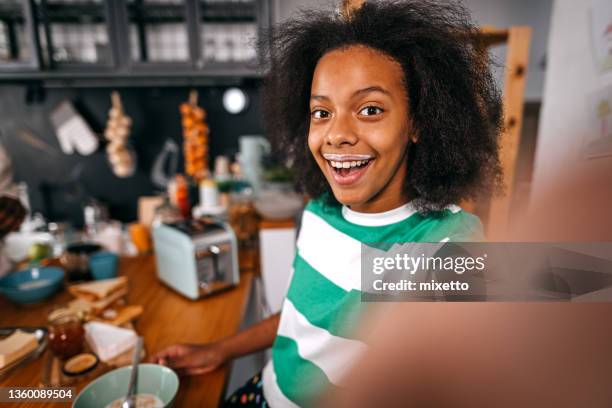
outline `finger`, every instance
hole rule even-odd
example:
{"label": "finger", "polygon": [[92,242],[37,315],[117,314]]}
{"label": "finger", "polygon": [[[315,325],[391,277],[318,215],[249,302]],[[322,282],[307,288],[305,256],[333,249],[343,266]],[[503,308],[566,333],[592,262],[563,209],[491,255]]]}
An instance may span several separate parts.
{"label": "finger", "polygon": [[209,373],[215,370],[215,367],[206,366],[204,367],[193,367],[177,368],[173,368],[177,373],[180,376],[188,376],[201,375]]}
{"label": "finger", "polygon": [[179,369],[191,367],[194,365],[193,361],[192,356],[183,354],[182,352],[175,350],[166,350],[154,356],[154,358],[158,364],[163,365],[170,367],[174,369]]}
{"label": "finger", "polygon": [[170,360],[172,360],[172,358],[170,354],[164,352],[153,355],[151,358],[154,362],[158,364],[167,365]]}
{"label": "finger", "polygon": [[206,367],[199,367],[189,368],[185,369],[188,375],[200,375],[209,373],[215,370],[216,368],[217,367],[208,366]]}
{"label": "finger", "polygon": [[148,357],[147,357],[146,361],[149,363],[160,364],[157,355],[152,355]]}
{"label": "finger", "polygon": [[178,357],[181,353],[180,348],[177,346],[171,346],[164,349],[153,355],[153,358],[157,360],[163,359],[166,360],[170,359],[174,357]]}
{"label": "finger", "polygon": [[194,364],[193,358],[188,355],[186,356],[182,356],[168,357],[164,358],[165,362],[163,365],[166,365],[174,369],[180,369],[193,368]]}

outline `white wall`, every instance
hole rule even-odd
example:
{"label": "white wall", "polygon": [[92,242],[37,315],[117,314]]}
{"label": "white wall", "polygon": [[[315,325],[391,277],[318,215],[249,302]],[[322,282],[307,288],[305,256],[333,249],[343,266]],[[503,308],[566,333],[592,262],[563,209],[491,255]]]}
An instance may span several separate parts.
{"label": "white wall", "polygon": [[[537,101],[541,99],[545,72],[542,66],[542,62],[545,58],[549,28],[551,7],[553,0],[463,0],[464,4],[472,13],[474,20],[481,25],[491,25],[502,28],[512,25],[527,25],[533,27],[533,33],[525,99],[531,101]],[[288,18],[301,8],[317,8],[326,7],[332,10],[341,0],[275,0],[276,21],[282,21]],[[501,64],[505,61],[505,47],[497,47],[493,53],[495,60]],[[503,68],[495,71],[500,85],[503,79]]]}
{"label": "white wall", "polygon": [[[551,194],[561,200],[573,200],[577,202],[575,207],[583,214],[588,211],[600,212],[602,219],[610,219],[610,210],[612,203],[603,197],[612,197],[612,156],[590,159],[584,158],[581,152],[583,140],[591,127],[587,106],[587,95],[612,85],[612,71],[600,73],[592,53],[590,14],[591,0],[555,0],[552,17],[551,31],[548,52],[548,70],[545,87],[534,173],[532,202],[536,203]],[[587,197],[580,196],[575,186],[588,186],[588,194],[591,198],[588,209],[585,203]],[[606,179],[595,175],[609,175]],[[574,187],[567,187],[569,181]],[[571,188],[575,191],[563,191]]]}

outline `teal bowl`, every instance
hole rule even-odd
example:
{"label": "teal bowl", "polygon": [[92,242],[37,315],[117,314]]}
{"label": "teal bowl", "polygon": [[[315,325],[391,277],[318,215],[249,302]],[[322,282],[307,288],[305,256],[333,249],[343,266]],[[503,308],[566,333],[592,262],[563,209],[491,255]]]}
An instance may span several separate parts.
{"label": "teal bowl", "polygon": [[62,285],[64,278],[64,272],[61,268],[55,267],[41,267],[22,270],[12,273],[0,279],[0,292],[13,301],[20,304],[29,304],[42,302],[52,296]]}
{"label": "teal bowl", "polygon": [[[74,401],[73,408],[103,408],[118,399],[123,397],[127,394],[132,366],[128,366],[114,370],[100,377],[84,388]],[[140,364],[138,373],[137,394],[151,394],[157,396],[161,401],[164,408],[171,407],[179,388],[179,379],[176,373],[172,370],[164,366],[153,364]]]}
{"label": "teal bowl", "polygon": [[117,277],[118,262],[119,258],[117,254],[110,252],[100,251],[89,256],[89,268],[94,279],[95,280],[100,280],[109,279]]}

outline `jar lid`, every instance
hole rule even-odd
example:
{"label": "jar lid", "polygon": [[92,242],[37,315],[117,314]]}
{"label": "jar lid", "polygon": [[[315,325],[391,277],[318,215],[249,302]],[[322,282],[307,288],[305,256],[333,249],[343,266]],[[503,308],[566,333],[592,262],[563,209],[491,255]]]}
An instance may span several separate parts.
{"label": "jar lid", "polygon": [[48,315],[48,323],[53,324],[51,323],[56,322],[62,320],[73,318],[77,318],[78,316],[70,309],[66,307],[62,307],[54,310]]}
{"label": "jar lid", "polygon": [[98,365],[99,361],[98,357],[92,353],[81,353],[67,360],[64,364],[62,368],[63,373],[69,376],[76,376],[83,375],[91,371]]}

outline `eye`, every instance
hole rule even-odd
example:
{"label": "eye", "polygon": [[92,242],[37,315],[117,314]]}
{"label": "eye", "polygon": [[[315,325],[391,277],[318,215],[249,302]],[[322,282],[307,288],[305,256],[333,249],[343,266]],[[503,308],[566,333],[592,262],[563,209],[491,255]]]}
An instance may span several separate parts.
{"label": "eye", "polygon": [[369,116],[379,115],[383,113],[383,109],[380,108],[376,106],[365,106],[359,113],[360,115]]}
{"label": "eye", "polygon": [[311,117],[314,119],[325,119],[330,117],[331,116],[330,112],[321,109],[317,109],[311,112]]}

